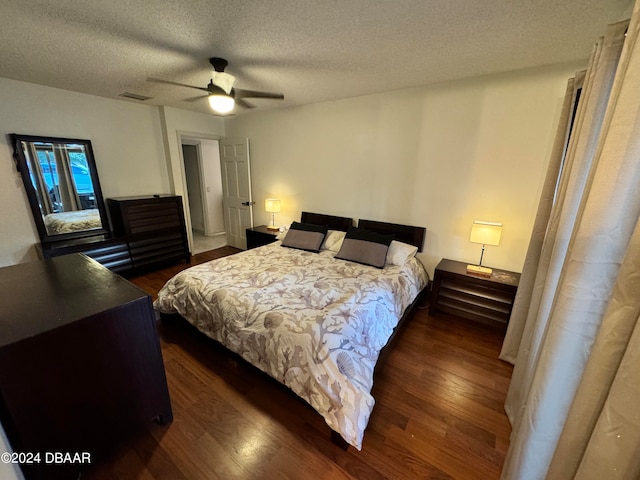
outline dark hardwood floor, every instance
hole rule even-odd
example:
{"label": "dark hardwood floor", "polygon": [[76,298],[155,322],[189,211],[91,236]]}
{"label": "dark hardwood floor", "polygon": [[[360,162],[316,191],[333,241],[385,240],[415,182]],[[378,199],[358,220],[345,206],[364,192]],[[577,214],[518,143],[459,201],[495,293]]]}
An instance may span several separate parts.
{"label": "dark hardwood floor", "polygon": [[[376,402],[365,436],[362,452],[350,447],[345,451],[330,441],[330,431],[319,414],[279,384],[182,322],[159,323],[161,343],[174,415],[173,423],[165,426],[154,425],[115,448],[112,456],[95,465],[83,475],[83,479],[211,480],[216,479],[499,479],[511,429],[502,408],[513,367],[497,359],[504,332],[448,315],[429,316],[424,301],[398,339],[396,344],[377,371],[373,391]],[[155,297],[166,280],[186,266],[178,266],[130,279]],[[194,256],[192,265],[237,252],[232,247],[224,248]]]}

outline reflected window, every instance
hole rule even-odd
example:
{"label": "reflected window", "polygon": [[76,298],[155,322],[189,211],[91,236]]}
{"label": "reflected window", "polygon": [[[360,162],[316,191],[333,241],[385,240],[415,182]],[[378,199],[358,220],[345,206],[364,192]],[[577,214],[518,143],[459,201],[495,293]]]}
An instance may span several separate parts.
{"label": "reflected window", "polygon": [[[34,142],[30,144],[33,155],[38,159],[37,166],[29,160],[28,165],[32,182],[35,187],[38,183],[38,174],[33,170],[38,169],[43,183],[38,194],[40,207],[44,211],[50,210],[50,214],[68,211],[91,209],[96,208],[96,199],[86,154],[83,145],[66,144],[63,149],[51,143]],[[71,197],[63,195],[63,192],[73,192],[76,194]],[[45,191],[48,198],[48,202],[42,200]],[[23,149],[29,149],[28,145],[23,142]],[[63,172],[62,178],[59,172]]]}

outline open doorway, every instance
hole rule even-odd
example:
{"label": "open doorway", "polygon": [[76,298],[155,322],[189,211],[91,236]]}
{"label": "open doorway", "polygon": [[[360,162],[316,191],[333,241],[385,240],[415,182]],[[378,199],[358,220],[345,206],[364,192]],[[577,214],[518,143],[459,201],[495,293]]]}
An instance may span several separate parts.
{"label": "open doorway", "polygon": [[201,253],[227,245],[222,202],[223,198],[220,164],[219,143],[215,140],[181,137],[181,144],[187,192],[186,198],[192,230],[192,242],[191,249],[193,254]]}

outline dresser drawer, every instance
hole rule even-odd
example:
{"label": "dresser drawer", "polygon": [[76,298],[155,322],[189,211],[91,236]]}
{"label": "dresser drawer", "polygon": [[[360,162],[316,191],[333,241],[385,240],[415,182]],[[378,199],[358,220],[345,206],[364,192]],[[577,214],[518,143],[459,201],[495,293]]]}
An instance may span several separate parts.
{"label": "dresser drawer", "polygon": [[151,238],[139,239],[130,241],[129,245],[134,268],[138,268],[156,264],[163,264],[175,262],[184,259],[184,245],[181,233],[174,233],[158,236]]}
{"label": "dresser drawer", "polygon": [[113,227],[115,233],[124,237],[127,242],[134,272],[139,273],[183,261],[190,262],[190,253],[187,242],[186,227],[183,211],[182,197],[173,195],[163,196],[125,197],[107,199]]}

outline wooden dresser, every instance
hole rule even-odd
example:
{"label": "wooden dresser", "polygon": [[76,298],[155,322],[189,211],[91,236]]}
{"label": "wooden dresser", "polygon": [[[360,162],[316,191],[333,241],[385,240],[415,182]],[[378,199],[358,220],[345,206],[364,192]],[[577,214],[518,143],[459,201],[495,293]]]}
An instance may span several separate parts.
{"label": "wooden dresser", "polygon": [[506,327],[510,317],[520,278],[520,273],[497,269],[493,269],[492,275],[488,277],[476,276],[466,272],[467,263],[448,259],[444,259],[436,266],[431,295],[430,314],[432,315],[439,311],[450,313],[473,320],[498,326]]}
{"label": "wooden dresser", "polygon": [[124,275],[131,273],[133,266],[126,239],[122,238],[114,238],[108,235],[98,235],[98,236],[60,241],[50,243],[38,244],[43,258],[48,259],[63,255],[67,255],[73,253],[83,253],[97,261],[114,272]]}
{"label": "wooden dresser", "polygon": [[128,244],[132,268],[136,273],[183,261],[190,263],[190,256],[181,196],[167,195],[131,197],[108,198],[107,202],[114,236],[125,239]]}
{"label": "wooden dresser", "polygon": [[20,465],[27,479],[77,478],[91,465],[75,464],[58,465],[45,462],[45,452],[89,452],[93,463],[135,430],[146,427],[153,421],[164,423],[172,421],[172,412],[151,299],[146,293],[83,254],[77,253],[40,261],[0,268],[0,301],[2,308],[0,319],[0,418],[14,452],[41,452],[41,462]]}
{"label": "wooden dresser", "polygon": [[127,276],[134,275],[184,261],[190,264],[191,256],[189,249],[181,197],[170,195],[111,198],[107,200],[113,231],[107,234],[38,244],[42,257],[46,259],[74,253],[83,253],[115,272]]}

